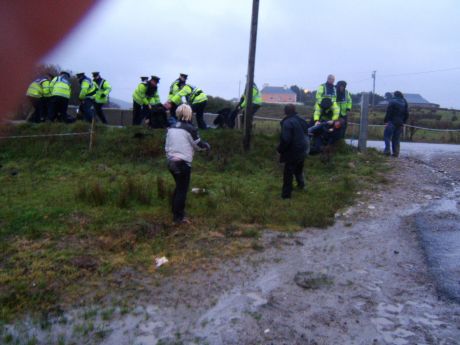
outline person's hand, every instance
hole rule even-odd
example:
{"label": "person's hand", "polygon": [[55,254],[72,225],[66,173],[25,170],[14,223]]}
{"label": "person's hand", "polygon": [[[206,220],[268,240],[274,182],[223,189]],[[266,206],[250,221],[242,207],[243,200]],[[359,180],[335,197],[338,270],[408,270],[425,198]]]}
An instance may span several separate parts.
{"label": "person's hand", "polygon": [[316,121],[315,123],[315,127],[317,125],[319,125],[322,123],[320,121]]}
{"label": "person's hand", "polygon": [[329,125],[331,125],[335,122],[331,120],[327,121],[328,126]]}
{"label": "person's hand", "polygon": [[152,105],[150,103],[148,106],[149,110],[152,110]]}
{"label": "person's hand", "polygon": [[165,105],[163,105],[166,110],[171,110],[171,106],[172,107],[170,102],[169,101],[165,103],[163,104]]}

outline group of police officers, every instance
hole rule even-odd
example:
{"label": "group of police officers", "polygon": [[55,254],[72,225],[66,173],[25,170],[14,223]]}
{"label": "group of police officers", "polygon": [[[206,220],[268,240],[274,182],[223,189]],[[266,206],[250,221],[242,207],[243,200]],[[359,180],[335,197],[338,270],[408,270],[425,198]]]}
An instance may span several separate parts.
{"label": "group of police officers", "polygon": [[[163,104],[160,99],[158,92],[158,87],[160,80],[158,76],[142,77],[133,94],[133,125],[149,124],[152,128],[165,128],[176,121],[175,111],[182,102],[188,102],[196,116],[197,125],[201,129],[208,129],[207,125],[203,118],[208,98],[201,88],[192,85],[187,82],[188,75],[181,73],[177,79],[170,86],[167,101]],[[346,89],[346,81],[340,81],[334,86],[335,79],[334,75],[329,75],[326,82],[318,87],[316,94],[316,101],[310,129],[311,135],[316,136],[330,143],[344,137],[347,125],[347,115],[352,106],[351,94]],[[26,93],[35,110],[29,119],[33,122],[54,121],[72,122],[76,120],[67,114],[67,110],[72,91],[70,73],[63,71],[57,76],[48,75],[36,79],[30,85]],[[79,102],[79,116],[86,121],[92,121],[93,117],[97,115],[102,123],[107,123],[103,110],[103,106],[108,103],[112,88],[109,82],[100,76],[100,72],[92,72],[92,79],[81,73],[75,74],[80,85]],[[262,99],[259,90],[254,83],[253,88],[253,115],[261,107]],[[245,109],[246,105],[245,92],[242,96],[234,114],[240,109]],[[235,116],[230,116],[227,123],[228,127],[233,127],[235,123]],[[166,116],[169,109],[170,119]]]}
{"label": "group of police officers", "polygon": [[[132,125],[140,125],[145,123],[154,128],[165,128],[176,121],[175,111],[180,104],[185,101],[189,104],[196,115],[197,124],[200,129],[209,128],[204,120],[204,111],[207,104],[208,98],[201,88],[187,84],[188,75],[181,73],[177,79],[170,86],[167,101],[162,105],[158,92],[159,77],[155,76],[147,77],[141,77],[141,81],[133,92],[133,114]],[[26,93],[34,110],[29,121],[36,122],[53,121],[74,122],[75,118],[68,115],[67,111],[72,92],[72,86],[69,72],[63,71],[57,76],[48,75],[36,79],[30,85]],[[108,81],[102,78],[99,72],[92,72],[92,79],[81,73],[76,74],[80,87],[79,99],[80,103],[78,115],[82,120],[91,121],[96,115],[102,123],[107,123],[103,110],[103,106],[108,103],[112,88]],[[258,88],[254,84],[253,90],[254,114],[260,106],[262,101]],[[243,109],[247,106],[244,94],[238,106]],[[168,120],[166,110],[171,114]]]}
{"label": "group of police officers", "polygon": [[[76,119],[68,115],[67,111],[72,92],[71,78],[70,73],[66,71],[61,71],[57,77],[49,74],[34,80],[29,86],[26,94],[34,110],[30,118],[31,122],[60,121],[70,123]],[[80,84],[80,91],[79,95],[80,105],[79,109],[81,113],[82,118],[87,121],[91,121],[93,116],[97,115],[103,123],[107,123],[102,109],[103,105],[108,103],[109,95],[112,89],[108,81],[102,78],[99,72],[92,72],[93,78],[91,79],[83,73],[79,73],[76,75]]]}
{"label": "group of police officers", "polygon": [[320,85],[316,93],[316,99],[313,117],[309,125],[309,134],[315,138],[311,149],[312,153],[322,151],[323,147],[333,144],[338,140],[345,137],[348,118],[348,113],[352,108],[352,100],[351,95],[346,88],[347,84],[345,81],[340,81],[334,86],[335,78],[333,75],[328,75],[326,83]]}

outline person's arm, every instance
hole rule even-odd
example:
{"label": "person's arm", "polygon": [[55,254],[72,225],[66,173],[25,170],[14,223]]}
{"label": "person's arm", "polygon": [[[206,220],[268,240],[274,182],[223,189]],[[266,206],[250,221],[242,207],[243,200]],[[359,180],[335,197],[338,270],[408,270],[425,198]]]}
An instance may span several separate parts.
{"label": "person's arm", "polygon": [[324,85],[320,85],[317,90],[316,95],[316,102],[319,103],[320,103],[322,98],[324,94]]}
{"label": "person's arm", "polygon": [[88,92],[89,84],[85,79],[81,84],[81,88],[79,96],[79,100],[84,100]]}
{"label": "person's arm", "polygon": [[108,96],[110,93],[112,89],[111,85],[110,84],[107,80],[105,80],[103,86],[103,91],[101,95],[101,96],[104,95],[103,97],[108,97]]}
{"label": "person's arm", "polygon": [[409,117],[409,113],[408,104],[406,100],[405,103],[404,112],[403,121],[404,125],[407,121]]}
{"label": "person's arm", "polygon": [[51,91],[50,85],[51,85],[50,81],[48,80],[44,80],[41,85],[42,85],[43,92],[43,96],[48,97],[50,95]]}
{"label": "person's arm", "polygon": [[280,138],[280,142],[278,146],[277,151],[281,154],[287,151],[292,141],[292,127],[289,122],[284,122],[282,125],[281,133]]}
{"label": "person's arm", "polygon": [[314,122],[316,123],[320,121],[321,111],[321,109],[319,105],[317,104],[315,104],[313,118]]}
{"label": "person's arm", "polygon": [[336,121],[339,120],[340,114],[340,109],[336,103],[333,103],[332,108],[333,115],[332,117],[332,121]]}
{"label": "person's arm", "polygon": [[190,86],[188,85],[186,85],[174,95],[171,97],[170,101],[176,105],[179,105],[181,102],[182,97],[185,97],[191,94],[192,92],[192,90]]}
{"label": "person's arm", "polygon": [[387,107],[386,112],[384,119],[384,124],[386,124],[391,120],[392,114],[391,116],[392,108],[392,103],[390,102]]}
{"label": "person's arm", "polygon": [[154,96],[153,97],[153,104],[156,105],[161,104],[160,96],[159,96],[158,92],[155,92]]}
{"label": "person's arm", "polygon": [[198,131],[192,124],[187,124],[187,130],[189,133],[191,137],[191,144],[194,149],[198,151],[209,151],[211,148],[210,144],[200,138]]}
{"label": "person's arm", "polygon": [[351,94],[352,93],[348,92],[346,94],[346,109],[347,111],[351,111],[352,107],[352,99]]}

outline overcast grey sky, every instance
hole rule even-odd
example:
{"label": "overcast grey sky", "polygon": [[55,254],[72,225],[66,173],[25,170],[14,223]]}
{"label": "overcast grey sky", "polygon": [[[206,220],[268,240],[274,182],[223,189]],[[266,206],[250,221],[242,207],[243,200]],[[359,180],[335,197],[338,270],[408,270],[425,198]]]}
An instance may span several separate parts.
{"label": "overcast grey sky", "polygon": [[[260,9],[255,80],[260,87],[265,83],[277,86],[296,84],[312,90],[325,80],[327,74],[334,73],[337,80],[348,80],[350,92],[370,91],[372,87],[371,72],[377,70],[376,92],[381,94],[398,89],[407,93],[419,93],[429,100],[443,106],[460,108],[460,5],[459,0],[440,0],[436,1],[418,0],[347,0],[312,1],[300,0],[260,0]],[[74,72],[98,70],[113,86],[112,96],[131,102],[131,95],[141,75],[157,75],[161,77],[160,94],[164,102],[170,83],[182,72],[189,74],[189,82],[202,88],[206,93],[227,98],[237,97],[239,81],[244,85],[248,55],[251,0],[102,0],[58,48],[43,60]],[[432,73],[397,76],[390,75],[447,69],[451,70]]]}

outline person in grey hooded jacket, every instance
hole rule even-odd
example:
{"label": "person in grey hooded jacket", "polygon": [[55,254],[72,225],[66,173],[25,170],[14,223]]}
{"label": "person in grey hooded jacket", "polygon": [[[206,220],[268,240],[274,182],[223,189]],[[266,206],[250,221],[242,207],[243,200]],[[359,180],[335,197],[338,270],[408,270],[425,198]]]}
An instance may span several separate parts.
{"label": "person in grey hooded jacket", "polygon": [[192,110],[190,106],[183,104],[177,108],[176,113],[178,120],[175,124],[168,129],[166,139],[165,149],[168,162],[168,168],[174,178],[176,185],[172,200],[173,221],[177,224],[187,224],[191,222],[185,217],[185,206],[187,194],[190,182],[191,172],[191,165],[193,160],[194,152],[197,151],[210,150],[210,145],[201,139],[196,128],[192,123]]}

